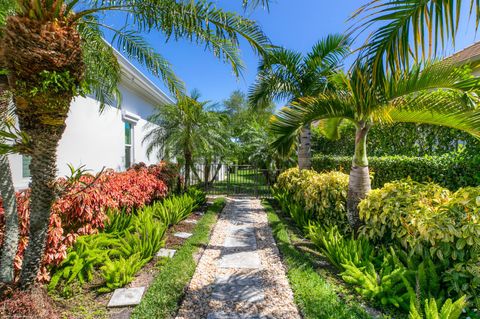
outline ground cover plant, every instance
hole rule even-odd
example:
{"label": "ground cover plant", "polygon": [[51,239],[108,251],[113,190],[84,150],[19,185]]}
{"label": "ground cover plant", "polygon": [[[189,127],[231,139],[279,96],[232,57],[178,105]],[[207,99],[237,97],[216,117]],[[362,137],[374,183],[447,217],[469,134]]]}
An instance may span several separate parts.
{"label": "ground cover plant", "polygon": [[205,214],[196,226],[192,237],[187,240],[170,261],[161,267],[159,273],[145,294],[140,304],[135,309],[132,315],[133,319],[148,318],[169,318],[174,317],[184,293],[184,289],[194,274],[196,266],[194,255],[198,250],[200,246],[208,244],[210,232],[217,219],[217,216],[221,211],[227,202],[224,198],[217,198],[207,210]]}
{"label": "ground cover plant", "polygon": [[[50,223],[46,240],[47,248],[43,257],[42,267],[37,279],[41,281],[47,281],[51,278],[48,269],[61,263],[67,257],[67,249],[73,245],[79,236],[93,234],[105,227],[108,211],[121,209],[128,213],[167,196],[168,191],[167,184],[173,182],[161,178],[166,177],[177,179],[176,174],[171,175],[170,164],[163,162],[157,165],[148,166],[142,165],[124,172],[115,172],[111,170],[106,170],[99,176],[84,174],[76,179],[59,178],[56,183],[61,195],[53,205],[50,219]],[[15,261],[15,268],[17,276],[22,266],[23,255],[29,239],[29,223],[30,207],[29,203],[30,191],[17,193],[17,204],[20,229],[20,242]],[[0,241],[2,240],[3,218],[3,211],[0,207]],[[164,168],[168,174],[162,175]]]}
{"label": "ground cover plant", "polygon": [[[120,210],[108,213],[111,219],[106,222],[105,229],[97,233],[79,237],[76,243],[67,251],[67,257],[63,262],[53,269],[53,275],[48,287],[51,291],[60,284],[63,295],[68,297],[71,293],[73,284],[81,284],[93,282],[95,274],[100,274],[102,281],[101,288],[97,289],[99,293],[108,292],[124,286],[133,280],[134,276],[144,265],[148,263],[164,244],[164,236],[168,226],[176,224],[193,213],[194,209],[205,203],[205,196],[196,191],[190,191],[196,197],[191,197],[188,193],[178,196],[172,196],[165,200],[128,213]],[[164,205],[165,214],[160,217],[154,214],[155,210]],[[175,206],[171,206],[172,200],[179,203]],[[163,218],[173,222],[167,224]],[[177,216],[182,216],[181,220]]]}
{"label": "ground cover plant", "polygon": [[361,318],[370,318],[356,297],[349,298],[350,293],[342,288],[332,275],[329,276],[327,272],[317,269],[317,264],[315,259],[309,254],[296,248],[295,243],[296,235],[289,227],[285,219],[277,214],[269,201],[263,201],[262,203],[267,212],[268,220],[278,247],[282,255],[287,271],[287,275],[294,294],[295,301],[304,318],[337,318],[341,319],[346,318],[352,319]]}
{"label": "ground cover plant", "polygon": [[[461,189],[454,193],[436,184],[422,184],[408,179],[387,184],[382,188],[371,191],[359,206],[362,225],[355,236],[350,229],[342,227],[346,212],[342,210],[335,210],[321,219],[316,218],[314,213],[306,209],[305,200],[314,200],[318,205],[328,203],[329,192],[317,193],[315,197],[308,198],[308,187],[315,179],[322,180],[321,174],[314,172],[304,173],[293,169],[282,174],[275,188],[275,197],[295,222],[301,221],[299,226],[317,247],[340,272],[340,276],[347,282],[353,285],[361,295],[384,307],[396,308],[415,317],[414,307],[420,316],[422,311],[435,313],[434,308],[441,308],[444,303],[452,314],[446,318],[455,318],[459,304],[478,309],[480,290],[479,226],[480,189],[472,187]],[[290,202],[296,202],[300,208],[292,211]],[[340,222],[335,226],[335,218]],[[435,299],[435,306],[430,299]]]}

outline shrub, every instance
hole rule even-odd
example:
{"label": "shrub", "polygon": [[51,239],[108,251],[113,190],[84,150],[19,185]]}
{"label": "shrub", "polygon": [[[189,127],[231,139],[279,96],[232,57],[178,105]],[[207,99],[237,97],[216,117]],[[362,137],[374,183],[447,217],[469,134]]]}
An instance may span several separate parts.
{"label": "shrub", "polygon": [[458,296],[466,294],[472,297],[474,302],[480,306],[480,276],[480,188],[469,188],[461,189],[453,194],[435,184],[421,184],[408,180],[385,184],[384,188],[372,191],[359,205],[361,218],[365,224],[360,230],[363,235],[377,242],[386,241],[399,245],[408,250],[412,249],[419,256],[430,255],[442,268],[442,280],[446,286],[449,295]]}
{"label": "shrub", "polygon": [[132,281],[135,275],[149,260],[142,259],[140,253],[136,253],[126,258],[121,257],[113,261],[108,259],[105,264],[101,268],[102,276],[105,281],[105,287],[98,289],[98,292],[102,293],[111,291],[124,286]]}
{"label": "shrub", "polygon": [[[78,236],[92,234],[104,228],[107,217],[106,212],[110,209],[123,209],[127,213],[166,196],[168,190],[164,181],[159,179],[164,168],[170,166],[163,162],[154,166],[131,169],[125,172],[116,172],[107,169],[99,178],[89,175],[85,175],[73,183],[69,182],[63,178],[58,179],[57,186],[65,192],[55,203],[52,208],[43,265],[37,279],[47,282],[50,278],[46,267],[58,266],[67,256],[67,249],[74,244]],[[28,190],[17,194],[20,231],[20,240],[19,247],[15,261],[15,268],[18,272],[21,268],[22,256],[28,241],[29,198],[30,193]],[[0,205],[0,245],[2,236],[3,222],[3,210]]]}
{"label": "shrub", "polygon": [[[403,156],[395,156],[369,157],[369,167],[373,175],[372,188],[381,188],[386,183],[407,178],[408,177],[418,182],[435,182],[451,190],[456,190],[462,187],[480,185],[480,155],[469,153],[465,151],[461,151],[438,156],[413,157]],[[336,170],[348,173],[350,171],[352,160],[352,156],[319,155],[315,155],[312,160],[312,166],[316,171],[321,172]]]}
{"label": "shrub", "polygon": [[[338,172],[331,172],[322,174],[309,170],[300,170],[297,168],[292,168],[279,175],[275,188],[275,193],[278,193],[277,198],[285,195],[285,202],[292,202],[302,209],[304,214],[303,219],[308,219],[313,215],[313,221],[319,221],[326,226],[332,226],[337,225],[342,231],[346,232],[350,229],[348,223],[346,212],[346,199],[348,188],[348,175]],[[285,194],[280,193],[285,192]]]}

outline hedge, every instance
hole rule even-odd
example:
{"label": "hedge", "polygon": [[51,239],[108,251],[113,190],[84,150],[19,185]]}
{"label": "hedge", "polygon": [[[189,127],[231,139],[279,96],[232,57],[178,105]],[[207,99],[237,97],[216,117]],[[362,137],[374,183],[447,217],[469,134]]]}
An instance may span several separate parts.
{"label": "hedge", "polygon": [[[402,179],[409,177],[413,180],[419,182],[434,182],[453,191],[463,187],[480,185],[480,155],[469,153],[465,151],[450,153],[440,156],[417,157],[395,156],[369,157],[369,166],[373,177],[372,184],[372,188],[380,188],[386,183]],[[352,157],[348,156],[320,155],[315,155],[312,160],[312,166],[315,171],[322,172],[336,170],[348,173],[351,167]]]}

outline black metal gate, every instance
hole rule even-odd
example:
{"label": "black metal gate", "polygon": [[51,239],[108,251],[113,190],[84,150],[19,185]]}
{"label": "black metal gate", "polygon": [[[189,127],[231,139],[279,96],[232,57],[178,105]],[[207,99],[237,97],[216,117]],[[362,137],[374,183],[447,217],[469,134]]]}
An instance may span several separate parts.
{"label": "black metal gate", "polygon": [[196,165],[190,175],[189,185],[194,185],[205,190],[208,194],[217,195],[240,196],[245,196],[261,198],[271,198],[271,188],[280,172],[279,170],[275,170],[261,169],[257,167],[249,165],[239,165],[213,164],[211,165]]}

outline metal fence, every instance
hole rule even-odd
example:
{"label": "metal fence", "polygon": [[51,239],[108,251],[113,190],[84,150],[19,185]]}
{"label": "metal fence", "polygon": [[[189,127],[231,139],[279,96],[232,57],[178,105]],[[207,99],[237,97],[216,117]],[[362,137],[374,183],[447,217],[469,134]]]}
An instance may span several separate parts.
{"label": "metal fence", "polygon": [[240,196],[251,196],[259,198],[271,198],[271,188],[274,184],[280,172],[279,170],[273,170],[261,169],[254,166],[246,165],[208,164],[210,165],[196,165],[192,170],[188,179],[190,185],[194,185],[206,191],[207,194],[217,195]]}

